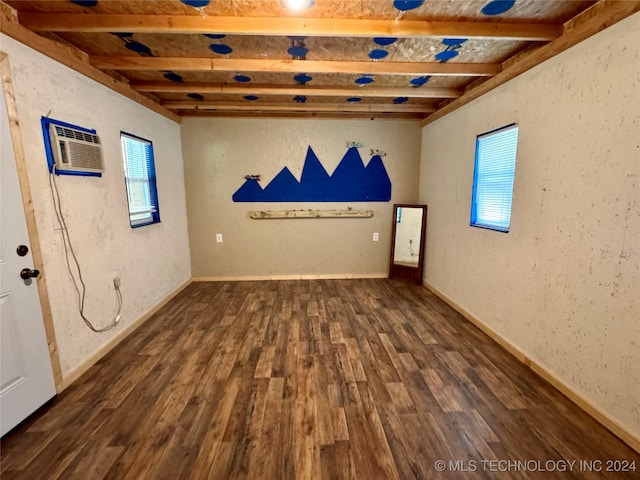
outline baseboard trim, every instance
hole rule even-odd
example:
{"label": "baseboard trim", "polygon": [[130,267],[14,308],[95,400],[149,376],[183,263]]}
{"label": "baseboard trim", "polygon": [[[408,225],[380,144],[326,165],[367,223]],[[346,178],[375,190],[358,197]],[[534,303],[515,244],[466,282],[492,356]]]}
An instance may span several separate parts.
{"label": "baseboard trim", "polygon": [[252,276],[217,276],[193,277],[193,282],[208,282],[231,281],[255,281],[278,280],[305,280],[328,279],[372,279],[385,278],[389,277],[387,273],[383,273],[379,274],[313,274],[291,275],[270,275],[262,276],[258,275]]}
{"label": "baseboard trim", "polygon": [[192,281],[191,278],[172,291],[163,299],[144,313],[130,324],[125,327],[119,334],[104,345],[88,358],[62,378],[61,384],[58,393],[60,393],[68,387],[87,371],[98,361],[125,339],[146,321],[168,303],[172,299],[189,285]]}
{"label": "baseboard trim", "polygon": [[614,434],[635,451],[640,453],[640,438],[601,409],[578,393],[545,367],[529,357],[525,352],[463,307],[458,304],[446,294],[427,282],[423,282],[423,285],[496,342],[505,350],[529,368],[541,378],[550,384],[598,422]]}

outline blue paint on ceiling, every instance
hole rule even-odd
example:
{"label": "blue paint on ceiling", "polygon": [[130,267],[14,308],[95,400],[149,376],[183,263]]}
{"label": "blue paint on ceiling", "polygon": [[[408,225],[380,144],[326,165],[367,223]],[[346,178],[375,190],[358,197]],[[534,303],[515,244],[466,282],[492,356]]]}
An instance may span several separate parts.
{"label": "blue paint on ceiling", "polygon": [[493,0],[488,3],[481,9],[481,13],[485,15],[492,16],[499,15],[504,13],[511,9],[515,5],[515,0]]}
{"label": "blue paint on ceiling", "polygon": [[401,11],[406,11],[410,10],[415,9],[423,5],[424,0],[394,0],[393,4],[395,8]]}
{"label": "blue paint on ceiling", "polygon": [[374,82],[375,80],[369,76],[363,76],[356,79],[355,82],[356,83],[360,85],[366,85]]}
{"label": "blue paint on ceiling", "polygon": [[251,82],[251,78],[249,76],[243,75],[236,75],[232,78],[237,82],[242,83],[246,83]]}
{"label": "blue paint on ceiling", "polygon": [[398,40],[398,38],[392,37],[377,37],[373,39],[373,40],[377,45],[384,46],[390,45],[394,43]]}
{"label": "blue paint on ceiling", "polygon": [[225,44],[212,44],[210,45],[209,46],[210,50],[217,54],[226,55],[232,53],[233,49],[229,46]]}
{"label": "blue paint on ceiling", "polygon": [[303,168],[300,181],[296,179],[288,168],[284,167],[263,190],[255,179],[248,179],[232,196],[233,202],[332,202],[377,201],[388,202],[391,198],[391,182],[380,155],[373,156],[366,167],[361,158],[358,150],[354,147],[349,148],[331,176],[330,176],[309,145]]}
{"label": "blue paint on ceiling", "polygon": [[350,97],[346,99],[347,102],[354,103],[360,102],[363,99],[359,97]]}
{"label": "blue paint on ceiling", "polygon": [[305,60],[309,50],[306,46],[305,41],[307,37],[289,37],[291,40],[291,47],[287,51],[290,56],[295,60]]}
{"label": "blue paint on ceiling", "polygon": [[202,94],[194,93],[190,93],[186,96],[192,99],[202,101],[204,100],[204,96],[200,95]]}
{"label": "blue paint on ceiling", "polygon": [[302,59],[306,56],[309,50],[309,49],[304,46],[297,45],[291,47],[287,50],[288,54],[295,58]]}
{"label": "blue paint on ceiling", "polygon": [[195,8],[199,8],[207,6],[210,2],[210,0],[181,0],[181,2],[188,6],[194,7]]}
{"label": "blue paint on ceiling", "polygon": [[97,5],[98,4],[98,0],[70,0],[70,3],[72,3],[85,7],[93,7]]}
{"label": "blue paint on ceiling", "polygon": [[293,98],[293,100],[297,103],[306,103],[307,99],[307,97],[303,95],[298,95]]}
{"label": "blue paint on ceiling", "polygon": [[389,53],[385,50],[379,49],[373,49],[369,54],[369,58],[374,59],[381,59],[385,58],[388,54]]}
{"label": "blue paint on ceiling", "polygon": [[313,80],[311,76],[304,73],[302,73],[294,76],[293,78],[296,83],[303,85]]}
{"label": "blue paint on ceiling", "polygon": [[243,97],[243,98],[248,101],[254,101],[258,100],[259,97],[258,97],[254,95],[247,95]]}
{"label": "blue paint on ceiling", "polygon": [[226,35],[224,34],[202,34],[206,37],[212,39],[221,39],[226,37]]}
{"label": "blue paint on ceiling", "polygon": [[[371,50],[367,57],[374,60],[379,60],[387,57],[389,53],[387,50],[378,48],[374,48],[376,49]],[[387,46],[395,43],[398,39],[394,37],[374,37],[373,41],[376,45],[383,46]]]}
{"label": "blue paint on ceiling", "polygon": [[135,41],[127,41],[125,45],[127,49],[131,50],[143,56],[153,56],[151,49],[147,46],[139,42]]}
{"label": "blue paint on ceiling", "polygon": [[150,48],[138,41],[132,40],[133,33],[125,32],[112,32],[112,36],[113,35],[121,39],[125,43],[125,47],[130,50],[137,53],[142,56],[150,57],[154,56]]}
{"label": "blue paint on ceiling", "polygon": [[446,38],[441,41],[446,47],[445,51],[440,52],[435,55],[435,59],[440,62],[444,63],[458,56],[459,54],[458,50],[462,48],[462,44],[466,42],[468,39],[460,38]]}
{"label": "blue paint on ceiling", "polygon": [[440,52],[435,55],[435,59],[443,63],[454,58],[458,56],[459,52],[455,50],[446,50],[441,52]]}
{"label": "blue paint on ceiling", "polygon": [[442,43],[446,46],[461,46],[461,44],[466,42],[467,40],[468,39],[460,38],[446,38],[442,40]]}
{"label": "blue paint on ceiling", "polygon": [[183,82],[183,77],[171,71],[167,71],[163,75],[165,79],[175,82]]}
{"label": "blue paint on ceiling", "polygon": [[418,77],[411,80],[410,79],[410,84],[414,87],[419,87],[424,85],[425,84],[430,80],[431,76],[421,76],[423,77]]}
{"label": "blue paint on ceiling", "polygon": [[393,103],[396,104],[402,104],[407,102],[408,101],[408,97],[397,97],[393,99]]}

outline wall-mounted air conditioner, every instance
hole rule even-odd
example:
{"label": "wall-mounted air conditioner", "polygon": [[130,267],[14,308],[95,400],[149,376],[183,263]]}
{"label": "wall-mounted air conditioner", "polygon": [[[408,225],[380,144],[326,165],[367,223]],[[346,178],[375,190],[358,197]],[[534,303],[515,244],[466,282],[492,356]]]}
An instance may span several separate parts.
{"label": "wall-mounted air conditioner", "polygon": [[49,127],[51,143],[54,157],[56,170],[72,172],[102,173],[104,170],[103,164],[102,147],[100,139],[97,135],[58,125],[51,123]]}

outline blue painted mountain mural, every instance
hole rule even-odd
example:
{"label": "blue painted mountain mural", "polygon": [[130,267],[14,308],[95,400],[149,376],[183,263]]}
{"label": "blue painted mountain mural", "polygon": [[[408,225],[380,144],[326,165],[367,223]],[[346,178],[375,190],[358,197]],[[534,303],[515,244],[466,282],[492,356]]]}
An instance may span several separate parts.
{"label": "blue painted mountain mural", "polygon": [[356,147],[350,147],[331,176],[328,173],[310,146],[306,156],[300,180],[299,182],[287,167],[283,168],[263,190],[256,179],[250,177],[232,196],[233,202],[388,202],[391,198],[391,182],[380,155],[373,155],[366,168]]}
{"label": "blue painted mountain mural", "polygon": [[300,190],[304,189],[304,196],[315,199],[324,198],[331,189],[331,178],[328,173],[315,154],[313,150],[309,146],[306,156],[300,180]]}

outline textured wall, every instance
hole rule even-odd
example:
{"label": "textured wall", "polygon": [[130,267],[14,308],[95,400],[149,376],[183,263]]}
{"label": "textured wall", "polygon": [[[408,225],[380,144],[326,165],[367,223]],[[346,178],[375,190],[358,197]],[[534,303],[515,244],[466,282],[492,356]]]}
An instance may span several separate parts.
{"label": "textured wall", "polygon": [[[640,65],[638,45],[640,14],[634,15],[423,129],[420,189],[420,201],[430,205],[425,272],[427,281],[516,345],[591,402],[640,436],[640,190]],[[469,227],[476,135],[515,121],[520,124],[511,231],[507,234]]]}
{"label": "textured wall", "polygon": [[[2,50],[9,54],[33,199],[44,261],[63,376],[85,361],[124,328],[190,278],[189,251],[183,169],[179,125],[144,108],[110,90],[7,37],[2,35]],[[52,202],[40,123],[41,116],[48,115],[55,119],[97,130],[103,143],[105,171],[102,179],[64,176],[57,179],[69,232],[87,285],[86,314],[97,326],[108,325],[115,311],[116,300],[112,281],[115,274],[120,277],[124,303],[121,323],[117,330],[99,334],[91,332],[84,324],[77,311],[75,295],[64,261],[64,252]],[[120,143],[121,129],[153,141],[154,146],[161,218],[160,224],[134,229],[129,228],[127,201]]]}
{"label": "textured wall", "polygon": [[[418,194],[418,171],[420,144],[420,127],[415,121],[369,121],[220,119],[187,118],[182,125],[182,139],[184,155],[193,277],[234,277],[324,275],[385,275],[388,269],[393,202],[416,202]],[[392,184],[392,200],[388,202],[312,203],[234,203],[231,196],[242,185],[246,174],[260,174],[262,188],[286,165],[299,180],[307,149],[310,145],[328,173],[332,173],[346,152],[347,141],[357,141],[364,146],[359,149],[364,163],[369,161],[371,149],[379,149],[387,153],[383,160]],[[248,217],[248,211],[271,209],[343,209],[349,207],[374,210],[374,218],[336,219],[253,220]],[[215,233],[223,233],[224,243],[215,243]],[[372,242],[372,232],[380,232],[380,242]]]}

